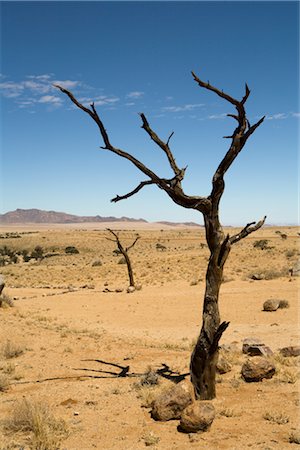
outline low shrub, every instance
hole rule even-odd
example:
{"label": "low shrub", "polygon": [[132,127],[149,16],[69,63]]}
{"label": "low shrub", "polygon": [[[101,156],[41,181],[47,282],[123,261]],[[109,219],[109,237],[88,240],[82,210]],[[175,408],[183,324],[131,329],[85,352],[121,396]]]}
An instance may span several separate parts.
{"label": "low shrub", "polygon": [[35,402],[24,399],[23,400],[15,404],[10,416],[4,423],[4,428],[7,433],[14,433],[23,432],[27,434],[30,433],[29,439],[30,443],[29,448],[33,450],[57,450],[60,446],[60,442],[67,437],[67,428],[65,422],[61,419],[55,418],[47,404],[42,402]]}
{"label": "low shrub", "polygon": [[79,254],[79,250],[74,246],[67,246],[65,249],[65,253],[68,254]]}

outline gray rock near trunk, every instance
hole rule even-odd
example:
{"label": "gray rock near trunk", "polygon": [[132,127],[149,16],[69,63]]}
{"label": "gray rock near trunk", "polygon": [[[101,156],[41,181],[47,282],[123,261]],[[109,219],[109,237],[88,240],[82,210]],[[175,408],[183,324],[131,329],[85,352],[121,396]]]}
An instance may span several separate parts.
{"label": "gray rock near trunk", "polygon": [[180,419],[182,411],[192,402],[192,397],[190,392],[185,388],[180,385],[177,385],[159,395],[152,403],[151,417],[156,420],[161,421],[166,421],[174,419]]}
{"label": "gray rock near trunk", "polygon": [[215,417],[215,408],[211,403],[197,400],[187,407],[182,413],[180,421],[179,430],[183,432],[190,433],[204,432],[209,429]]}

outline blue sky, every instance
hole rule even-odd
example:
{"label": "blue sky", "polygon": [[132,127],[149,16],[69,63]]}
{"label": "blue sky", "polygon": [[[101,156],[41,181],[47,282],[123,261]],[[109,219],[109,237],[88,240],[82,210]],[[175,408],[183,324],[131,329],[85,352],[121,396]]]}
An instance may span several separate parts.
{"label": "blue sky", "polygon": [[183,187],[187,194],[203,196],[210,193],[213,173],[227,150],[230,141],[221,137],[234,131],[235,121],[225,115],[234,112],[231,104],[196,85],[191,76],[192,69],[198,76],[237,98],[243,98],[245,81],[252,91],[245,107],[251,124],[266,114],[266,120],[249,139],[243,150],[226,175],[226,186],[221,205],[221,219],[224,224],[241,225],[268,215],[267,223],[285,224],[297,223],[299,120],[299,2],[101,2],[94,2],[1,2],[1,71],[0,86],[2,106],[1,115],[1,212],[22,208],[36,208],[88,215],[141,217],[150,221],[162,220],[203,222],[201,214],[174,205],[164,192],[154,187],[146,187],[136,196],[115,204],[109,199],[130,191],[147,178],[128,162],[99,148],[102,143],[95,124],[81,111],[76,110],[64,96],[51,85],[60,82],[86,104],[93,100],[110,136],[112,144],[133,154],[164,178],[172,175],[164,154],[154,145],[141,127],[139,112],[144,112],[153,129],[165,140],[174,131],[170,145],[179,166],[188,166]]}

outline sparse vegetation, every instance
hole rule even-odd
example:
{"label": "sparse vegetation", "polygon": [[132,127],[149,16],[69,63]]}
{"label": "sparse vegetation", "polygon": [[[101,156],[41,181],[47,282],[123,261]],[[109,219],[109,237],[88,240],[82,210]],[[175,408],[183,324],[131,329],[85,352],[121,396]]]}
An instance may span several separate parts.
{"label": "sparse vegetation", "polygon": [[286,414],[282,413],[271,412],[267,411],[269,412],[264,413],[263,418],[266,420],[279,425],[288,423],[290,419],[289,418]]}
{"label": "sparse vegetation", "polygon": [[21,346],[9,340],[7,340],[6,343],[3,344],[1,350],[1,352],[4,358],[7,359],[15,358],[23,354],[24,352],[24,347]]}
{"label": "sparse vegetation", "polygon": [[74,246],[67,246],[65,249],[65,253],[68,254],[79,254],[79,250]]}
{"label": "sparse vegetation", "polygon": [[0,372],[0,392],[5,392],[9,387],[9,376],[5,374],[1,374]]}
{"label": "sparse vegetation", "polygon": [[8,295],[4,293],[3,292],[0,296],[0,308],[9,307],[13,307],[14,305],[13,299]]}
{"label": "sparse vegetation", "polygon": [[263,240],[258,240],[253,243],[253,247],[256,248],[258,248],[262,250],[265,250],[269,248],[268,245],[268,243],[269,241],[265,239],[261,239]]}
{"label": "sparse vegetation", "polygon": [[10,417],[5,420],[4,426],[7,433],[30,433],[29,440],[30,449],[35,450],[57,450],[61,441],[67,437],[67,428],[65,422],[61,419],[55,418],[47,404],[40,401],[36,402],[23,399],[22,401],[15,404],[10,416]]}
{"label": "sparse vegetation", "polygon": [[150,446],[158,444],[160,440],[160,438],[152,432],[148,432],[150,433],[145,434],[143,438],[144,444],[145,442],[145,446]]}

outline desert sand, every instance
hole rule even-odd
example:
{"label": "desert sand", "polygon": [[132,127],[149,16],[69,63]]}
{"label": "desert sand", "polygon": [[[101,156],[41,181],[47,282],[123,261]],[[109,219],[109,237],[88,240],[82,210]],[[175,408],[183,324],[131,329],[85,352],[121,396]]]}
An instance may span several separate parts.
{"label": "desert sand", "polygon": [[[161,450],[185,449],[238,450],[248,448],[269,450],[298,448],[290,439],[298,433],[300,357],[283,358],[279,353],[279,348],[299,344],[299,274],[296,270],[299,257],[299,230],[294,227],[265,227],[233,246],[226,267],[220,297],[220,318],[231,323],[220,341],[221,346],[231,346],[229,352],[220,350],[231,364],[232,370],[217,377],[217,397],[212,402],[216,410],[216,417],[208,433],[186,434],[177,431],[178,421],[156,422],[150,416],[150,403],[157,393],[173,385],[173,381],[160,375],[158,385],[142,385],[143,374],[168,367],[167,375],[188,374],[190,354],[201,327],[201,314],[208,254],[203,228],[175,228],[159,225],[134,228],[132,224],[95,224],[75,226],[31,225],[5,226],[0,231],[0,248],[6,246],[15,251],[26,249],[29,253],[37,246],[41,246],[45,257],[39,260],[20,261],[0,267],[6,285],[3,292],[13,300],[13,307],[0,307],[0,378],[8,380],[0,395],[0,448],[87,450],[97,449],[139,450],[149,447]],[[13,412],[24,398],[33,404],[37,402],[47,405],[55,418],[64,420],[67,431],[61,438],[59,446],[49,439],[46,447],[36,443],[30,431],[8,431]],[[272,349],[277,372],[271,379],[256,383],[246,383],[241,377],[241,367],[247,356],[241,353],[243,338],[257,337]],[[128,281],[126,265],[119,263],[121,257],[113,254],[116,245],[107,239],[106,225],[118,231],[121,241],[129,246],[138,233],[141,238],[130,251],[136,281],[143,288],[127,294]],[[269,313],[262,310],[263,301],[270,299],[287,299],[289,307]],[[66,246],[75,246],[79,253],[65,254]],[[265,249],[253,245],[260,240],[267,240]],[[117,377],[126,365],[130,376]],[[163,251],[156,248],[157,242],[167,248]],[[13,237],[8,233],[18,233],[20,237]],[[285,240],[277,231],[288,235]],[[237,229],[227,228],[232,235]],[[190,382],[187,375],[183,383]]]}

